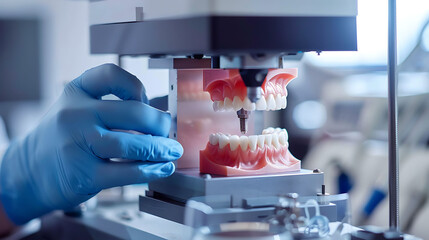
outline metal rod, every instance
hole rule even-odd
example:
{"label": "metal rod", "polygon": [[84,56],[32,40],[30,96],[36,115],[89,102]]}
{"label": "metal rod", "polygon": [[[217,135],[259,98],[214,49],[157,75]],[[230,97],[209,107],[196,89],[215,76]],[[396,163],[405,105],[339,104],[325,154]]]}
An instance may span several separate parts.
{"label": "metal rod", "polygon": [[247,126],[247,122],[249,117],[250,111],[247,111],[243,109],[239,109],[241,110],[237,111],[237,115],[240,121],[240,131],[242,134],[246,134],[247,132],[248,127]]}
{"label": "metal rod", "polygon": [[397,47],[396,16],[396,0],[389,0],[388,5],[388,116],[388,143],[389,153],[388,157],[389,173],[389,224],[391,229],[394,230],[399,231],[399,165],[398,152],[397,121],[398,117],[397,112],[397,88],[398,84],[397,77]]}

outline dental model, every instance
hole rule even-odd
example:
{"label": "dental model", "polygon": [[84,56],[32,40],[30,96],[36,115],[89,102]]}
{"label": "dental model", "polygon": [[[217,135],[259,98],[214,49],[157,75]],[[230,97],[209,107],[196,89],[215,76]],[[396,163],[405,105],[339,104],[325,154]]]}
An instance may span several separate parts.
{"label": "dental model", "polygon": [[[288,135],[286,129],[274,128],[267,128],[259,135],[246,136],[228,135],[221,133],[211,134],[205,149],[200,152],[200,173],[206,173],[227,176],[253,175],[282,173],[301,170],[301,163],[288,151]],[[269,71],[262,85],[262,96],[256,103],[252,103],[247,96],[247,89],[242,80],[238,70],[218,70],[214,71],[208,70],[203,72],[203,87],[204,91],[208,91],[213,102],[213,109],[218,112],[229,111],[236,111],[243,109],[247,111],[262,110],[268,111],[273,110],[278,110],[286,108],[287,102],[286,98],[288,94],[286,87],[290,81],[297,76],[297,69],[275,69]]]}
{"label": "dental model", "polygon": [[262,135],[243,136],[231,135],[226,135],[221,133],[211,134],[205,150],[200,151],[200,172],[205,173],[216,174],[226,176],[253,175],[273,173],[281,173],[289,171],[295,171],[300,170],[300,161],[293,157],[288,150],[288,135],[285,129],[275,128],[268,128],[263,131]]}
{"label": "dental model", "polygon": [[[222,133],[211,134],[205,149],[200,152],[200,172],[228,176],[252,175],[265,174],[282,173],[292,171],[297,171],[301,169],[301,162],[293,156],[289,151],[288,135],[286,129],[275,128],[268,128],[263,131],[261,135],[244,136],[232,135],[226,135]],[[247,111],[262,110],[268,111],[273,110],[278,110],[286,108],[287,102],[286,98],[288,93],[286,87],[290,81],[297,76],[297,69],[274,69],[269,71],[262,85],[262,96],[256,103],[252,103],[247,96],[247,89],[242,79],[238,70],[208,70],[203,72],[203,90],[209,92],[213,103],[213,109],[216,111],[236,111],[243,109]]]}
{"label": "dental model", "polygon": [[247,89],[242,80],[238,70],[210,70],[204,71],[203,80],[204,78],[204,91],[209,92],[213,103],[213,109],[216,111],[236,111],[243,109],[247,111],[262,110],[278,110],[286,108],[287,104],[286,98],[288,94],[286,87],[290,81],[297,77],[297,69],[274,69],[269,71],[263,84],[262,85],[262,96],[256,103],[252,103],[247,96]]}

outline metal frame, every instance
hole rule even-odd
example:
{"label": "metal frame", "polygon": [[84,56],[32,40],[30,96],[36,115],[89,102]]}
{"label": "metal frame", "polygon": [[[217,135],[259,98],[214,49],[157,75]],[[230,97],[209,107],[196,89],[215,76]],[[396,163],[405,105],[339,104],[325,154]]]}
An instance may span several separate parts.
{"label": "metal frame", "polygon": [[94,25],[90,26],[90,48],[92,54],[102,54],[109,53],[127,55],[190,55],[194,54],[215,55],[268,54],[282,54],[312,51],[357,51],[356,22],[356,17],[282,17],[242,16],[238,17],[230,16],[205,16],[179,19],[133,22]]}
{"label": "metal frame", "polygon": [[[173,221],[183,223],[184,217],[185,205],[187,201],[196,197],[221,198],[220,204],[225,208],[230,209],[223,212],[226,219],[237,217],[245,218],[248,220],[255,220],[261,216],[266,216],[267,211],[273,211],[273,206],[277,203],[272,199],[276,199],[280,195],[284,195],[290,193],[297,193],[301,196],[311,196],[316,197],[318,193],[322,193],[322,186],[324,183],[324,174],[320,172],[315,172],[303,169],[299,171],[272,175],[247,176],[227,177],[204,174],[200,174],[198,169],[178,169],[171,177],[151,182],[145,196],[140,196],[139,203],[140,211],[148,213]],[[218,219],[220,213],[216,213],[214,219]],[[331,212],[329,215],[334,216]]]}
{"label": "metal frame", "polygon": [[233,206],[241,206],[243,199],[253,197],[276,196],[280,194],[297,193],[302,196],[315,196],[322,191],[322,186],[324,183],[324,173],[313,173],[313,171],[304,169],[297,171],[280,174],[229,177],[205,174],[200,174],[199,169],[178,169],[172,176],[149,183],[149,190],[163,195],[180,202],[185,203],[189,199],[193,197],[221,195],[227,195],[232,197],[232,202]]}
{"label": "metal frame", "polygon": [[388,35],[389,33],[388,42],[388,112],[389,118],[388,125],[388,129],[389,165],[389,225],[392,230],[399,231],[399,164],[398,141],[398,132],[397,121],[398,117],[397,90],[398,83],[397,78],[397,49],[396,16],[396,0],[389,0],[388,11]]}
{"label": "metal frame", "polygon": [[178,106],[177,108],[178,96],[177,90],[178,88],[178,76],[177,71],[179,70],[171,69],[169,71],[169,86],[168,105],[168,109],[171,116],[171,126],[169,134],[169,138],[177,140],[178,133],[177,124],[177,112]]}

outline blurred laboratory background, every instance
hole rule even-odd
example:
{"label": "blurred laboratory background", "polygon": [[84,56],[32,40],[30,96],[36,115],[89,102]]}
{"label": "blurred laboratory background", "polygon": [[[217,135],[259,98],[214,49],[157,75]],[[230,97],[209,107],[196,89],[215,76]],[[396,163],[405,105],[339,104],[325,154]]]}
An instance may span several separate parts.
{"label": "blurred laboratory background", "polygon": [[[319,53],[306,53],[299,63],[291,63],[292,67],[298,66],[300,76],[289,84],[288,107],[283,111],[266,114],[266,122],[279,127],[284,127],[288,130],[291,153],[303,161],[303,168],[320,169],[325,173],[325,184],[329,193],[350,193],[353,223],[357,225],[369,225],[388,226],[387,171],[387,1],[358,0],[359,14],[357,20],[358,52]],[[87,69],[107,62],[118,63],[118,55],[91,55],[89,49],[89,1],[44,0],[1,0],[0,5],[0,115],[4,122],[0,127],[0,140],[7,135],[10,139],[19,138],[36,126],[39,120],[61,93],[65,84],[77,77]],[[425,0],[398,0],[399,113],[400,173],[400,208],[401,230],[429,240],[427,225],[429,218],[429,2]],[[122,66],[135,75],[144,83],[149,98],[168,95],[168,70],[148,70],[146,57],[122,57]]]}

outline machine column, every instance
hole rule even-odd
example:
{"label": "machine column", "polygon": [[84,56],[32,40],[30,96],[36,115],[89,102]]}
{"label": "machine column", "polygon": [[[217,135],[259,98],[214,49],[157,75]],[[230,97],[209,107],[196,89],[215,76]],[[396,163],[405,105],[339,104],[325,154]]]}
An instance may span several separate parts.
{"label": "machine column", "polygon": [[397,110],[397,88],[398,84],[397,79],[397,69],[396,71],[397,63],[396,18],[396,0],[389,0],[388,13],[388,29],[389,33],[388,42],[388,113],[389,117],[388,128],[389,164],[389,224],[391,229],[394,230],[399,231],[399,168],[398,149],[397,126],[397,121],[398,117]]}

